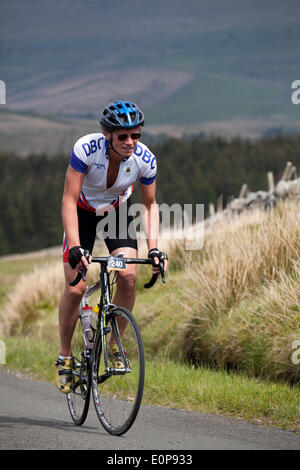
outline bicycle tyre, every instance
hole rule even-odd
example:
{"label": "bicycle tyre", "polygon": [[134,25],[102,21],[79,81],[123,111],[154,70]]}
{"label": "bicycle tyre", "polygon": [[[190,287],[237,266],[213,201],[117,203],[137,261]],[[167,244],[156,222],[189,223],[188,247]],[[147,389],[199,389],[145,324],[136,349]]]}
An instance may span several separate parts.
{"label": "bicycle tyre", "polygon": [[[121,317],[127,321],[127,325],[121,340],[123,348],[127,351],[126,362],[129,371],[123,374],[111,375],[104,380],[107,375],[104,363],[104,355],[102,349],[102,335],[101,328],[99,328],[95,341],[92,358],[91,373],[91,383],[94,404],[99,421],[107,432],[113,435],[121,435],[128,431],[133,424],[137,416],[141,404],[144,386],[145,371],[144,352],[141,335],[136,321],[131,312],[122,307],[115,307],[109,317],[108,323],[106,325],[106,339],[108,345],[113,328],[113,323],[116,319]],[[107,332],[109,327],[110,332]]]}
{"label": "bicycle tyre", "polygon": [[73,362],[73,374],[74,382],[73,391],[67,395],[67,403],[73,422],[77,425],[81,425],[85,422],[88,412],[90,400],[91,381],[90,372],[91,351],[84,349],[82,328],[80,320],[78,319],[72,340]]}

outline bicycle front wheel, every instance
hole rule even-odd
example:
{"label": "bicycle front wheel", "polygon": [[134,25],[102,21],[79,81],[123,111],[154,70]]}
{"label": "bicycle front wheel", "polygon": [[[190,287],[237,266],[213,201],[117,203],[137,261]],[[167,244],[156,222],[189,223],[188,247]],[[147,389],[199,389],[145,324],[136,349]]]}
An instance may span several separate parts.
{"label": "bicycle front wheel", "polygon": [[[116,307],[107,317],[107,321],[104,327],[104,332],[99,328],[93,351],[92,362],[92,390],[94,403],[97,415],[104,429],[111,434],[116,435],[121,435],[128,431],[134,422],[138,413],[142,399],[144,384],[145,369],[143,345],[139,329],[133,315],[126,308]],[[123,355],[123,360],[125,367],[121,370],[113,369],[113,366],[109,359],[109,347],[112,335],[114,335],[114,340],[118,342]],[[121,339],[118,332],[118,326],[119,322],[126,322],[126,327]],[[107,354],[108,360],[104,360]],[[104,349],[102,342],[103,337]]]}
{"label": "bicycle front wheel", "polygon": [[67,394],[67,402],[72,419],[76,425],[82,425],[86,419],[88,413],[90,398],[90,375],[91,351],[84,348],[83,335],[80,319],[78,318],[72,341],[73,361],[73,379],[74,381],[72,393]]}

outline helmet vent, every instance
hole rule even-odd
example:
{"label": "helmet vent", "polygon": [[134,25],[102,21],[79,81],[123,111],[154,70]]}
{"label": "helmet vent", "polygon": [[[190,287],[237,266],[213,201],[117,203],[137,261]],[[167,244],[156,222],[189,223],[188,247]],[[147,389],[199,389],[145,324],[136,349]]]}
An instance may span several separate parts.
{"label": "helmet vent", "polygon": [[135,104],[128,101],[117,101],[110,104],[103,109],[100,119],[100,122],[104,129],[111,131],[115,129],[128,129],[144,125],[144,116],[142,112]]}

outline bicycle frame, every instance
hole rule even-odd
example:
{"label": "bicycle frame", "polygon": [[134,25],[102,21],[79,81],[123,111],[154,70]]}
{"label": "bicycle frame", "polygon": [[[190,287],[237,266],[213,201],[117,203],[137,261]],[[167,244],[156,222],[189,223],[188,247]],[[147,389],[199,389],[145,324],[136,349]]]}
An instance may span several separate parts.
{"label": "bicycle frame", "polygon": [[[111,301],[111,294],[109,278],[109,274],[107,268],[108,257],[100,258],[95,257],[92,261],[99,263],[101,267],[100,274],[100,280],[87,287],[80,304],[80,309],[84,306],[88,300],[89,297],[100,289],[99,315],[97,325],[97,331],[100,327],[102,333],[101,335],[103,356],[107,375],[101,377],[99,381],[104,381],[112,375],[121,375],[130,372],[130,368],[120,369],[116,370],[108,366],[109,361],[108,360],[106,340],[106,335],[109,331],[106,332],[106,322],[107,316],[112,314],[113,309],[116,307]],[[117,323],[115,321],[115,329],[114,333],[124,364],[128,364],[122,345]],[[126,264],[152,264],[152,260],[136,258],[122,258]]]}
{"label": "bicycle frame", "polygon": [[[140,331],[134,317],[130,311],[112,303],[112,292],[110,278],[110,270],[120,271],[126,269],[126,264],[153,264],[153,259],[125,258],[120,254],[116,257],[93,258],[92,262],[100,263],[100,276],[99,280],[86,287],[80,306],[82,308],[89,304],[89,297],[100,290],[99,313],[93,343],[87,348],[88,343],[85,342],[84,350],[79,344],[78,354],[80,358],[73,369],[73,376],[77,376],[76,387],[67,397],[69,409],[73,420],[77,425],[82,425],[87,417],[90,400],[90,391],[92,390],[95,408],[99,420],[106,431],[113,435],[122,435],[131,427],[135,420],[142,400],[145,373],[144,350]],[[115,363],[110,356],[110,345],[116,343],[123,362],[122,368],[115,368]],[[76,275],[76,279],[68,283],[73,287],[82,280],[86,281],[86,270]],[[125,334],[121,336],[119,330],[119,321],[122,317],[127,321]],[[132,387],[133,399],[127,400],[123,393],[128,385]],[[159,274],[153,273],[150,281],[143,286],[150,289],[155,283]],[[161,258],[159,265],[162,282],[165,284],[163,258]],[[117,406],[115,405],[116,393],[121,393]],[[89,253],[85,251],[84,256],[88,259]],[[125,348],[128,353],[128,360]]]}

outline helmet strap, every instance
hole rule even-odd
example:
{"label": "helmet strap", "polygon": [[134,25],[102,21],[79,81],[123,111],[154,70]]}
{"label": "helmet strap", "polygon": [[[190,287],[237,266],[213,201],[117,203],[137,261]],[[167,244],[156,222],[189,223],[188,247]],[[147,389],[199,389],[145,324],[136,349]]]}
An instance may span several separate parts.
{"label": "helmet strap", "polygon": [[121,156],[123,155],[117,151],[114,147],[112,142],[113,138],[113,132],[110,132],[110,136],[109,145],[112,150],[117,154]]}

